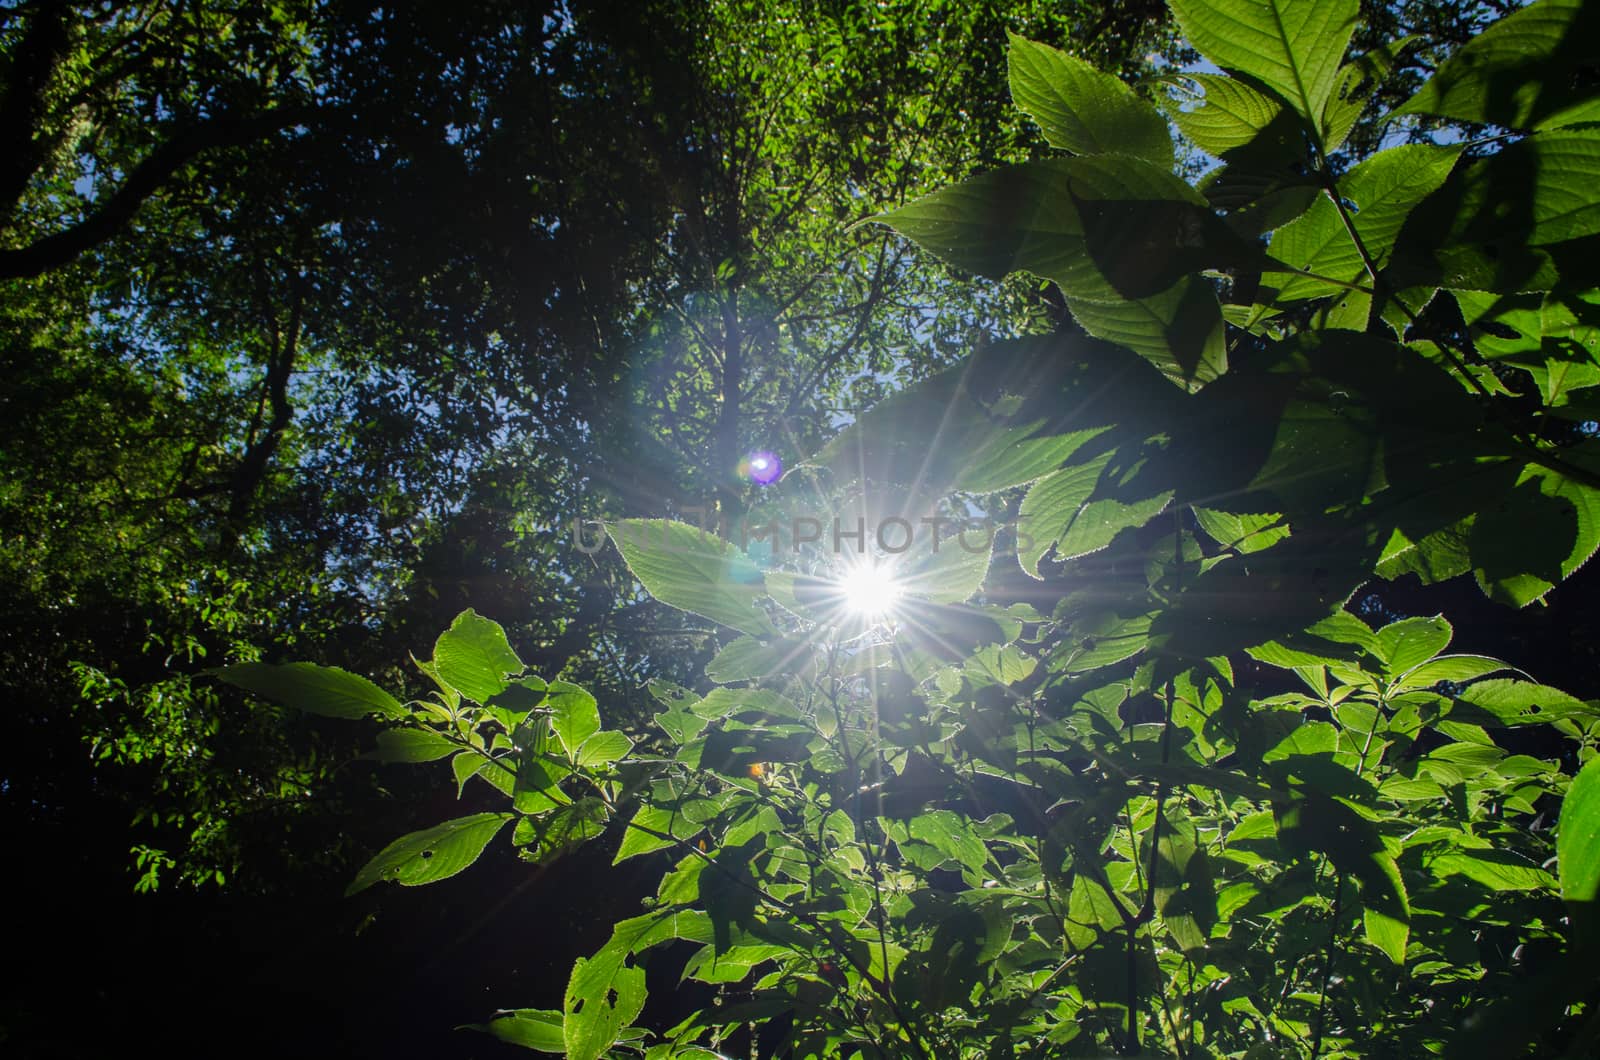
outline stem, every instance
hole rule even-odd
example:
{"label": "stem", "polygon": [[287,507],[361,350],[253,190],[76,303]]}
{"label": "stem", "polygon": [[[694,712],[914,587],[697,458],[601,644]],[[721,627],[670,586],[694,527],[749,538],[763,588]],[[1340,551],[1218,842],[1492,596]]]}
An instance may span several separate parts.
{"label": "stem", "polygon": [[1315,1060],[1320,1050],[1324,1028],[1325,1007],[1335,959],[1335,949],[1340,921],[1342,895],[1344,878],[1342,874],[1336,872],[1336,887],[1327,941],[1325,945],[1323,968],[1318,1003],[1313,1025],[1313,1033],[1310,1049],[1310,1060]]}

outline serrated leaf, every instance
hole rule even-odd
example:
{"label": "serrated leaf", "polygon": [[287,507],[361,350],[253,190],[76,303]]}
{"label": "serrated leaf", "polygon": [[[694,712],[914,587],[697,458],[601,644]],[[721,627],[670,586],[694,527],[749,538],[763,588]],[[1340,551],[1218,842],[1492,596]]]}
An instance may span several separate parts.
{"label": "serrated leaf", "polygon": [[1268,129],[1283,110],[1282,103],[1237,79],[1218,74],[1195,73],[1183,75],[1184,79],[1194,82],[1203,91],[1203,102],[1194,110],[1174,109],[1172,116],[1179,129],[1202,150],[1219,157],[1252,143]]}
{"label": "serrated leaf", "polygon": [[381,881],[393,881],[405,886],[419,886],[450,877],[462,871],[475,862],[489,842],[515,816],[509,813],[480,813],[450,821],[403,836],[384,848],[361,869],[346,892],[347,897]]}
{"label": "serrated leaf", "polygon": [[1600,546],[1600,491],[1539,465],[1527,464],[1513,489],[1475,517],[1468,540],[1473,572],[1481,589],[1492,599],[1518,607],[1537,601],[1586,562]]}
{"label": "serrated leaf", "polygon": [[1544,724],[1564,718],[1584,718],[1596,716],[1600,711],[1560,690],[1532,682],[1506,678],[1477,681],[1458,694],[1456,699],[1483,712],[1499,726],[1513,726],[1527,724]]}
{"label": "serrated leaf", "polygon": [[1511,669],[1507,663],[1490,657],[1474,655],[1445,655],[1425,662],[1404,673],[1395,686],[1395,692],[1430,688],[1441,682],[1466,683],[1500,670]]}
{"label": "serrated leaf", "polygon": [[1019,536],[1025,533],[1033,545],[1029,550],[1019,549],[1019,558],[1025,571],[1037,579],[1039,562],[1054,546],[1057,556],[1064,561],[1107,547],[1121,531],[1141,526],[1167,507],[1173,494],[1169,490],[1147,498],[1124,500],[1115,495],[1117,491],[1101,481],[1115,453],[1106,453],[1088,462],[1063,469],[1035,483],[1022,502],[1018,515]]}
{"label": "serrated leaf", "polygon": [[218,678],[259,696],[311,714],[342,719],[354,719],[376,714],[391,718],[405,718],[411,713],[400,702],[367,679],[341,669],[301,662],[278,665],[252,662],[229,665],[213,671]]}
{"label": "serrated leaf", "polygon": [[1529,860],[1510,851],[1474,850],[1442,854],[1430,860],[1428,866],[1430,870],[1441,875],[1459,874],[1496,891],[1554,888],[1556,881],[1551,875]]}
{"label": "serrated leaf", "polygon": [[1135,156],[1170,169],[1174,154],[1166,123],[1155,108],[1117,78],[1059,50],[1012,34],[1008,54],[1009,81],[1014,102],[1038,123],[1050,145],[1081,155],[1116,153]]}
{"label": "serrated leaf", "polygon": [[[1382,268],[1388,261],[1410,211],[1444,184],[1463,149],[1458,145],[1441,147],[1429,145],[1405,145],[1378,152],[1353,169],[1339,181],[1340,193],[1354,204],[1350,212],[1354,229],[1377,267]],[[1273,258],[1298,269],[1342,282],[1370,285],[1364,261],[1336,206],[1324,196],[1299,218],[1274,233],[1268,249]],[[1292,273],[1266,272],[1261,282],[1276,289],[1278,302],[1345,293],[1339,285]]]}
{"label": "serrated leaf", "polygon": [[1129,298],[1144,298],[1166,291],[1189,273],[1242,260],[1259,261],[1259,248],[1238,238],[1210,212],[1204,199],[1185,182],[1151,163],[1125,156],[1105,155],[1041,161],[1009,166],[939,190],[876,218],[958,268],[996,278],[1021,270],[1055,281],[1070,298],[1114,303]]}
{"label": "serrated leaf", "polygon": [[624,519],[608,525],[608,531],[632,572],[654,599],[745,633],[760,635],[776,632],[765,614],[755,604],[764,591],[761,572],[743,551],[708,532],[688,524],[664,519]]}
{"label": "serrated leaf", "polygon": [[626,954],[612,942],[591,958],[580,958],[575,964],[569,979],[564,1001],[563,1036],[568,1060],[599,1060],[617,1040],[621,1032],[641,1012],[646,994],[644,969],[624,966]]}
{"label": "serrated leaf", "polygon": [[1552,127],[1600,118],[1600,98],[1583,76],[1586,65],[1592,61],[1592,44],[1600,35],[1600,10],[1584,0],[1540,0],[1495,22],[1452,54],[1416,94],[1392,115],[1422,114],[1524,130]]}
{"label": "serrated leaf", "polygon": [[1431,659],[1447,647],[1453,635],[1452,627],[1442,616],[1409,618],[1388,624],[1375,632],[1374,639],[1377,652],[1385,661],[1385,675],[1393,679]]}
{"label": "serrated leaf", "polygon": [[1338,71],[1359,15],[1358,0],[1171,0],[1169,5],[1189,43],[1224,70],[1248,75],[1276,93],[1302,117],[1309,129],[1319,129],[1327,103],[1337,82]]}
{"label": "serrated leaf", "polygon": [[1269,547],[1289,535],[1290,530],[1280,513],[1235,513],[1195,506],[1193,512],[1201,528],[1221,546],[1246,555]]}
{"label": "serrated leaf", "polygon": [[595,698],[583,688],[569,683],[556,681],[549,685],[545,706],[551,712],[550,725],[568,755],[575,756],[580,746],[600,729],[601,722]]}
{"label": "serrated leaf", "polygon": [[1192,277],[1183,277],[1167,290],[1146,297],[1110,302],[1068,297],[1067,304],[1075,320],[1090,335],[1134,351],[1157,367],[1169,380],[1192,391],[1221,376],[1227,369],[1227,352],[1221,307],[1211,283]]}
{"label": "serrated leaf", "polygon": [[577,751],[576,759],[578,766],[589,767],[616,762],[625,757],[633,747],[633,741],[621,731],[607,730],[594,733],[582,742]]}
{"label": "serrated leaf", "polygon": [[483,704],[507,688],[506,677],[522,672],[524,665],[511,648],[503,628],[499,624],[478,615],[471,608],[458,615],[449,628],[435,643],[432,664],[435,675],[467,698]]}

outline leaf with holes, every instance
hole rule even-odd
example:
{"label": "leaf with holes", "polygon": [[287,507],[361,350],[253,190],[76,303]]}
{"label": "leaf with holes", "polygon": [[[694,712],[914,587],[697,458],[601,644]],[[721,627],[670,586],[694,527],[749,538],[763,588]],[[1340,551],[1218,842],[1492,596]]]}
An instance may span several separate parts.
{"label": "leaf with holes", "polygon": [[450,821],[404,836],[385,847],[362,868],[346,891],[347,897],[381,881],[393,881],[405,886],[419,886],[450,877],[464,870],[477,860],[486,846],[514,815],[510,813],[480,813]]}

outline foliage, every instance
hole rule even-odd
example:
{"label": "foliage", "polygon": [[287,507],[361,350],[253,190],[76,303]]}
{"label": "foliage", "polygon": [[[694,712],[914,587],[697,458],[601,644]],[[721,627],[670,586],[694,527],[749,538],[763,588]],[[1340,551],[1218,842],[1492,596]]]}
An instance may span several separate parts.
{"label": "foliage", "polygon": [[[1344,606],[1368,579],[1473,577],[1489,598],[1520,607],[1544,597],[1600,545],[1600,470],[1593,443],[1595,183],[1600,134],[1581,121],[1594,103],[1540,65],[1504,78],[1500,47],[1551,56],[1577,46],[1575,8],[1543,0],[1484,33],[1401,110],[1506,125],[1484,141],[1388,147],[1346,170],[1329,161],[1360,111],[1360,59],[1340,67],[1357,16],[1354,2],[1183,0],[1173,7],[1192,44],[1225,72],[1197,78],[1204,100],[1174,120],[1222,162],[1190,189],[1154,143],[1120,155],[1104,121],[1154,129],[1156,109],[1084,65],[1022,40],[1012,42],[1015,93],[1055,145],[1075,154],[987,173],[882,215],[882,221],[960,267],[996,277],[1020,268],[1057,284],[1082,331],[1002,342],[880,404],[763,500],[758,515],[788,525],[755,546],[673,520],[615,520],[607,529],[652,597],[738,631],[709,664],[704,692],[656,682],[656,733],[608,731],[587,692],[528,674],[497,625],[465,612],[420,666],[439,689],[380,739],[377,756],[397,762],[449,757],[459,786],[478,776],[511,804],[401,838],[355,880],[424,883],[462,870],[510,820],[521,856],[541,863],[590,838],[620,832],[616,863],[647,857],[664,869],[654,902],[574,968],[560,1009],[507,1011],[482,1028],[509,1041],[569,1056],[704,1056],[751,1023],[779,1055],[973,1057],[1155,1051],[1187,1056],[1517,1055],[1531,1046],[1582,1050],[1597,999],[1582,968],[1593,939],[1595,768],[1600,706],[1541,685],[1498,658],[1448,652],[1454,630],[1442,617],[1400,617],[1375,629]],[[652,950],[690,942],[682,976],[716,986],[718,999],[666,1032],[637,1027]],[[348,680],[320,669],[225,668],[219,676],[291,703]],[[900,583],[897,603],[852,607],[853,580],[880,566]],[[951,536],[984,512],[1011,517],[976,548]],[[945,541],[900,550],[883,535],[889,522]]]}

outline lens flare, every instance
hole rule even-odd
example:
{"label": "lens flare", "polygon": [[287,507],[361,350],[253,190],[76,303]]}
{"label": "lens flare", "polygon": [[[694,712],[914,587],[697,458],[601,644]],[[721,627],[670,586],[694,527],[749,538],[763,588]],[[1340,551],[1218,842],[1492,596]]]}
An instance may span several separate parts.
{"label": "lens flare", "polygon": [[775,453],[765,450],[759,450],[749,454],[741,464],[741,473],[749,478],[757,485],[766,486],[775,483],[783,473],[782,461]]}

